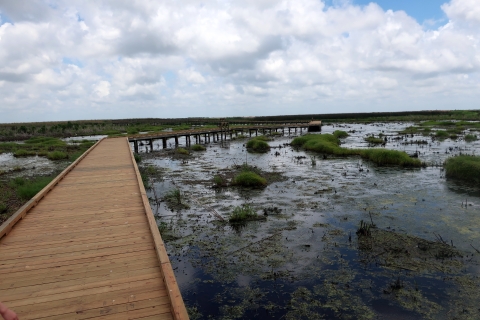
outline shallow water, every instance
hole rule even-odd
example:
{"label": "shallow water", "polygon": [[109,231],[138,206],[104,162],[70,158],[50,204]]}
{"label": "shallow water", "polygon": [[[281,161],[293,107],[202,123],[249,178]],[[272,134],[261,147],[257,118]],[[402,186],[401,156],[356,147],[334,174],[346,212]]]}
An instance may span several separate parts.
{"label": "shallow water", "polygon": [[[143,165],[155,165],[163,170],[163,181],[154,182],[155,192],[149,191],[150,198],[159,198],[174,187],[180,188],[191,209],[171,212],[163,202],[150,202],[159,222],[167,226],[163,234],[181,291],[193,319],[279,319],[329,319],[407,319],[478,318],[478,255],[471,245],[480,250],[480,190],[478,186],[446,180],[441,165],[446,158],[459,153],[478,154],[480,142],[468,143],[461,140],[432,141],[429,137],[416,136],[395,140],[398,131],[413,124],[408,123],[324,125],[323,134],[337,130],[351,131],[342,146],[356,148],[370,147],[363,139],[366,134],[385,134],[389,140],[385,148],[419,153],[419,158],[431,165],[422,169],[379,167],[358,157],[336,158],[330,156],[325,160],[319,155],[282,146],[291,141],[292,137],[277,137],[269,143],[272,147],[281,146],[265,154],[248,154],[243,145],[246,139],[208,145],[207,152],[197,152],[185,162],[162,151],[159,143],[154,143],[154,152],[144,156]],[[361,247],[356,233],[360,220],[371,221],[380,229],[432,241],[440,238],[462,252],[462,258],[433,258],[432,267],[414,268],[405,259],[405,265],[390,265],[380,257],[373,257]],[[286,178],[261,190],[247,190],[238,188],[212,189],[212,178],[218,172],[245,161],[266,171],[279,172]],[[268,216],[266,221],[250,222],[240,228],[233,228],[217,218],[213,211],[227,219],[234,207],[248,202],[262,215],[262,208],[275,207],[280,208],[282,213]],[[413,140],[428,140],[426,145],[404,144]],[[314,155],[318,164],[313,167],[310,158]]]}

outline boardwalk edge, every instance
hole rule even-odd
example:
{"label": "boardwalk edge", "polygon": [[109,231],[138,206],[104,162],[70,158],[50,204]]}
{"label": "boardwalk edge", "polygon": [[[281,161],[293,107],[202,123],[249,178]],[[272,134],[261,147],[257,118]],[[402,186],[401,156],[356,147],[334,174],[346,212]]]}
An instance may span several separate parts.
{"label": "boardwalk edge", "polygon": [[172,313],[175,320],[188,320],[189,317],[178,286],[172,267],[157,225],[151,209],[149,201],[132,151],[130,145],[128,138],[124,138],[127,144],[130,152],[132,162],[134,167],[141,195],[149,225],[150,230],[154,241],[155,249],[162,271],[164,281],[170,298]]}

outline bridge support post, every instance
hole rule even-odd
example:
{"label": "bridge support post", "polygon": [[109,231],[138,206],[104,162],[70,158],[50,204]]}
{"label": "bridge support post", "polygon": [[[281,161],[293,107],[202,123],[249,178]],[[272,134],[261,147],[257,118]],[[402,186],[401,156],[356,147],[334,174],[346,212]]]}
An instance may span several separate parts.
{"label": "bridge support post", "polygon": [[134,142],[134,152],[136,153],[140,152],[138,150],[138,141],[136,140],[132,141]]}
{"label": "bridge support post", "polygon": [[255,129],[255,135],[258,136],[258,129]]}
{"label": "bridge support post", "polygon": [[166,138],[162,138],[162,145],[163,149],[166,149],[167,147],[167,139]]}
{"label": "bridge support post", "polygon": [[175,138],[175,146],[178,146],[179,142],[178,141],[178,136],[173,137]]}
{"label": "bridge support post", "polygon": [[151,150],[152,152],[153,150],[153,139],[149,139],[149,143]]}

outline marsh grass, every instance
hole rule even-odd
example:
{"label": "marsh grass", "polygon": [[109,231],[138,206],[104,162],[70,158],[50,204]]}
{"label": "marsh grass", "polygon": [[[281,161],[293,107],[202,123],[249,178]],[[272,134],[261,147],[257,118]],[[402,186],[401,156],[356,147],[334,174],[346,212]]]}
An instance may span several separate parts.
{"label": "marsh grass", "polygon": [[46,176],[42,177],[38,177],[33,179],[27,179],[20,177],[15,178],[10,181],[10,186],[14,188],[17,192],[18,196],[24,200],[30,200],[34,196],[53,180],[54,176]]}
{"label": "marsh grass", "polygon": [[461,155],[463,156],[458,156],[447,159],[445,163],[446,177],[450,178],[473,182],[480,183],[480,156],[475,156]]}
{"label": "marsh grass", "polygon": [[269,141],[269,138],[265,136],[259,136],[252,139],[247,142],[246,146],[249,151],[263,153],[268,152],[270,149],[270,145],[266,142]]}
{"label": "marsh grass", "polygon": [[368,136],[370,137],[365,138],[365,142],[366,141],[371,144],[383,144],[385,142],[384,139],[383,139],[379,137],[377,138],[373,136]]}
{"label": "marsh grass", "polygon": [[186,149],[182,148],[178,148],[175,150],[177,154],[185,155],[189,155],[189,151]]}
{"label": "marsh grass", "polygon": [[449,137],[449,133],[447,131],[443,130],[439,130],[435,132],[435,137],[437,137],[439,139],[445,139]]}
{"label": "marsh grass", "polygon": [[348,137],[350,135],[346,132],[341,130],[337,130],[333,132],[333,134],[336,138],[341,139]]}
{"label": "marsh grass", "polygon": [[227,181],[223,176],[219,175],[215,175],[213,178],[214,187],[218,188],[228,186]]}
{"label": "marsh grass", "polygon": [[253,208],[248,204],[243,204],[245,205],[235,207],[233,211],[229,217],[229,222],[235,223],[248,221],[251,220],[258,220],[261,218],[265,219],[264,218],[264,217],[259,216]]}
{"label": "marsh grass", "polygon": [[419,167],[423,165],[420,160],[409,157],[405,152],[393,150],[375,148],[371,149],[349,149],[340,147],[340,140],[333,135],[329,134],[308,134],[303,136],[295,138],[291,143],[292,146],[301,147],[307,150],[312,151],[340,156],[347,156],[358,155],[375,163],[378,165],[397,165],[407,167]]}
{"label": "marsh grass", "polygon": [[466,134],[468,135],[465,135],[464,139],[466,140],[464,141],[470,142],[478,140],[478,139],[477,135],[471,134]]}
{"label": "marsh grass", "polygon": [[23,157],[36,156],[37,154],[37,152],[23,149],[19,149],[21,150],[18,150],[13,153],[14,157]]}
{"label": "marsh grass", "polygon": [[181,191],[178,189],[171,189],[165,196],[165,200],[166,200],[175,204],[182,204],[182,199],[183,197]]}
{"label": "marsh grass", "polygon": [[195,144],[190,148],[194,151],[205,151],[206,149],[206,147],[202,145],[196,144]]}
{"label": "marsh grass", "polygon": [[255,172],[246,170],[241,172],[235,176],[232,182],[235,185],[246,187],[254,187],[252,188],[259,187],[265,187],[267,184],[267,180],[256,173]]}
{"label": "marsh grass", "polygon": [[51,160],[59,160],[68,159],[68,154],[66,152],[58,151],[55,151],[47,153],[47,158]]}
{"label": "marsh grass", "polygon": [[137,153],[134,153],[134,158],[136,163],[140,163],[142,161],[142,157]]}

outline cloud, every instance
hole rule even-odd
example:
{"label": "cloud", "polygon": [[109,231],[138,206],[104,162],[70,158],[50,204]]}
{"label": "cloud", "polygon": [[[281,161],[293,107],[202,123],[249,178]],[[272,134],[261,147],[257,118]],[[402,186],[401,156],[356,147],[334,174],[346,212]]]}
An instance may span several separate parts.
{"label": "cloud", "polygon": [[[0,15],[7,18],[0,26],[0,88],[2,121],[23,121],[29,109],[34,121],[40,112],[44,120],[56,119],[114,117],[139,117],[134,110],[141,106],[148,117],[207,116],[371,111],[378,110],[435,109],[439,106],[455,108],[477,108],[480,65],[479,10],[475,0],[453,0],[441,7],[450,19],[436,29],[426,28],[402,11],[385,11],[375,3],[360,7],[346,0],[330,7],[317,0],[279,0],[214,1],[186,0],[181,2],[145,0],[134,1],[120,0],[32,0],[28,6],[19,1],[7,0],[0,3]],[[454,104],[461,95],[463,106]]]}

